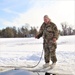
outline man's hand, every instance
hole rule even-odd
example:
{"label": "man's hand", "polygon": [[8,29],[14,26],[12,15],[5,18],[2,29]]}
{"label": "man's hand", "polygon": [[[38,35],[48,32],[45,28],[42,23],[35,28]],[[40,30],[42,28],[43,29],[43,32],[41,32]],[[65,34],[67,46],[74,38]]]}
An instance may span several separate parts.
{"label": "man's hand", "polygon": [[56,38],[53,38],[53,42],[56,43]]}
{"label": "man's hand", "polygon": [[35,38],[39,39],[37,34],[36,36],[35,34]]}

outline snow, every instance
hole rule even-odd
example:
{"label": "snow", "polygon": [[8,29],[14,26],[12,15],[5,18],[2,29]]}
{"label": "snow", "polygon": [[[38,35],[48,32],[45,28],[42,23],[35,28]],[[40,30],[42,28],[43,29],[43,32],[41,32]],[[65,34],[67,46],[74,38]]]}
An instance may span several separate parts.
{"label": "snow", "polygon": [[[43,46],[42,43],[43,45],[43,40],[42,38],[38,39],[32,38],[0,38],[0,66],[19,66],[17,67],[21,66],[25,66],[29,65],[33,66],[37,64],[41,56],[42,50],[43,50]],[[67,72],[73,75],[75,74],[75,37],[74,35],[72,36],[60,36],[57,42],[57,46],[56,53],[58,61],[57,60],[57,65],[61,64],[60,65],[61,67],[67,70]],[[39,65],[39,66],[44,64],[44,59],[43,57]],[[5,71],[0,68],[1,73],[3,71]],[[8,70],[10,70],[9,68]]]}

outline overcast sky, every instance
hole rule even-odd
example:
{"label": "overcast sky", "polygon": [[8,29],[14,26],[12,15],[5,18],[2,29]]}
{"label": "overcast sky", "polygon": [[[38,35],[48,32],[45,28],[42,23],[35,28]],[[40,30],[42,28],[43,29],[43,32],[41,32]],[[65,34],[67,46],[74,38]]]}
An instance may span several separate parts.
{"label": "overcast sky", "polygon": [[74,23],[75,19],[75,13],[74,8],[75,4],[74,0],[0,0],[0,29],[7,27],[7,26],[11,27],[15,26],[16,27],[20,27],[24,25],[26,24],[24,23],[27,23],[31,26],[40,27],[43,22],[43,16],[47,14],[51,18],[52,22],[53,22],[57,25],[58,29],[61,29],[61,25],[59,25],[63,22],[66,22],[71,26],[74,28],[75,28],[75,21]]}

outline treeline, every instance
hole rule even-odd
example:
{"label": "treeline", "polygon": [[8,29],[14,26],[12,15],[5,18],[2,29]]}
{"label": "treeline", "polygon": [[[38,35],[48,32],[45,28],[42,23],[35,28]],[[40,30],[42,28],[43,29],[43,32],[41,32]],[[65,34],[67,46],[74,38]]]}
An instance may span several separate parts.
{"label": "treeline", "polygon": [[11,27],[7,27],[4,29],[0,30],[0,37],[3,38],[10,38],[13,37],[11,38],[20,37],[34,37],[37,32],[37,29],[35,27],[31,27],[29,30],[26,26],[22,26],[21,28]]}
{"label": "treeline", "polygon": [[[14,27],[16,26],[12,27],[7,27],[4,29],[0,30],[0,38],[9,38],[22,37],[34,37],[38,32],[36,27],[30,27],[29,29],[28,25],[26,25],[19,28]],[[62,30],[59,30],[59,34],[62,36],[69,35],[75,35],[75,29],[74,29],[71,27],[66,23],[61,23]]]}
{"label": "treeline", "polygon": [[72,28],[70,24],[69,26],[66,22],[62,23],[61,22],[62,31],[59,30],[60,35],[62,36],[71,35],[75,35],[75,29]]}

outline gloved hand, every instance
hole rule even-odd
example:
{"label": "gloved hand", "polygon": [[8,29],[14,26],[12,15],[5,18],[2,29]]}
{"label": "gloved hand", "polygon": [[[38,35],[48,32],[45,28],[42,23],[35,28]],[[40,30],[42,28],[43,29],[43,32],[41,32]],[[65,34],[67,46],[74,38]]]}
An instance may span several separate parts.
{"label": "gloved hand", "polygon": [[36,36],[35,34],[35,38],[39,39],[37,34]]}

